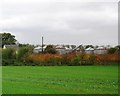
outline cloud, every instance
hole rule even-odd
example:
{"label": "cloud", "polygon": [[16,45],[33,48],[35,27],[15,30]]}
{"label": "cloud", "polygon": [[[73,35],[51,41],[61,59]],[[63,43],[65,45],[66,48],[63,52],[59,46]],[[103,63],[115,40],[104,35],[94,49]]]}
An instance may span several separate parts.
{"label": "cloud", "polygon": [[111,45],[116,45],[118,41],[117,35],[118,35],[117,29],[118,29],[117,23],[118,19],[118,7],[117,3],[113,2],[80,2],[76,1],[68,2],[55,2],[57,1],[50,2],[49,0],[46,2],[42,2],[38,0],[33,1],[35,0],[26,1],[28,0],[23,0],[16,2],[13,0],[10,1],[12,2],[7,2],[7,0],[5,0],[2,7],[3,11],[3,17],[4,18],[0,19],[0,24],[3,25],[3,30],[15,34],[18,41],[23,43],[40,44],[41,40],[41,36],[44,36],[45,40],[45,43],[50,44],[48,43],[59,44],[88,44],[94,44],[98,45],[99,44],[106,45],[110,44]]}

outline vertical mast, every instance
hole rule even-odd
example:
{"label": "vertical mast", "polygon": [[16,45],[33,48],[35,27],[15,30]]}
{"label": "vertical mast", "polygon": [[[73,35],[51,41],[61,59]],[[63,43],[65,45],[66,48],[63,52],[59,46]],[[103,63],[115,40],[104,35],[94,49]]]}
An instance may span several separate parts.
{"label": "vertical mast", "polygon": [[42,53],[43,51],[43,35],[42,37]]}

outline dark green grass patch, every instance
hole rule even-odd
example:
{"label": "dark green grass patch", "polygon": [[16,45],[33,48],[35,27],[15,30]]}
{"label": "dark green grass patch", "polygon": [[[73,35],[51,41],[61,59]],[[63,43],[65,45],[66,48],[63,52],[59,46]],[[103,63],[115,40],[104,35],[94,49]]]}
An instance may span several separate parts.
{"label": "dark green grass patch", "polygon": [[118,94],[118,67],[116,66],[4,66],[2,70],[3,70],[3,94]]}

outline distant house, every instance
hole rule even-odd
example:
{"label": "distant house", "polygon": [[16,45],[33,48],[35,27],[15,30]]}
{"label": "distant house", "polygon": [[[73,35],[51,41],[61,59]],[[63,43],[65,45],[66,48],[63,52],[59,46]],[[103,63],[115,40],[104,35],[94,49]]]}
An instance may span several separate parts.
{"label": "distant house", "polygon": [[39,47],[35,47],[33,50],[33,53],[38,53],[42,52],[42,47],[38,46]]}
{"label": "distant house", "polygon": [[20,47],[17,45],[5,45],[4,44],[3,49],[11,48],[18,49]]}
{"label": "distant house", "polygon": [[85,53],[90,54],[94,53],[94,48],[90,47],[86,49],[85,48]]}
{"label": "distant house", "polygon": [[[33,49],[33,53],[41,53],[42,51],[42,46],[38,46]],[[43,48],[43,52],[45,50],[46,46],[44,46]]]}
{"label": "distant house", "polygon": [[15,52],[17,55],[18,51],[19,45],[5,45],[4,44],[3,49],[6,49],[11,48],[17,50]]}
{"label": "distant house", "polygon": [[94,50],[94,53],[97,54],[107,54],[108,51],[107,48],[103,47],[104,46],[100,46]]}

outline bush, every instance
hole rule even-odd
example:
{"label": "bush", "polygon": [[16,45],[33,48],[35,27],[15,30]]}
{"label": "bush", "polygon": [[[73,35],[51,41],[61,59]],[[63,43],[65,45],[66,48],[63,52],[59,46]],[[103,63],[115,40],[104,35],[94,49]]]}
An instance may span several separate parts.
{"label": "bush", "polygon": [[13,65],[16,57],[16,50],[11,48],[7,48],[9,49],[3,49],[2,52],[2,65]]}
{"label": "bush", "polygon": [[70,65],[77,66],[75,65],[80,65],[80,56],[77,56],[75,57],[71,60]]}
{"label": "bush", "polygon": [[44,53],[54,54],[58,53],[57,52],[53,45],[48,45],[45,50]]}
{"label": "bush", "polygon": [[116,48],[111,48],[108,50],[108,54],[114,54],[116,52]]}
{"label": "bush", "polygon": [[26,60],[27,56],[28,56],[29,48],[27,47],[23,47],[19,48],[19,49],[16,56],[18,62],[19,61],[24,62],[25,64]]}
{"label": "bush", "polygon": [[108,63],[115,62],[120,62],[120,55],[114,54],[97,54],[96,57],[97,64],[102,65],[106,65],[107,64],[108,66]]}
{"label": "bush", "polygon": [[62,55],[58,54],[33,54],[28,57],[29,61],[34,63],[36,65],[46,65],[44,66],[49,65],[47,66],[52,65],[61,65],[62,57],[63,59]]}
{"label": "bush", "polygon": [[2,59],[15,59],[15,54],[16,56],[15,50],[11,48],[7,48],[9,49],[3,49],[2,52]]}
{"label": "bush", "polygon": [[2,65],[5,66],[10,65],[14,65],[15,59],[2,59]]}

